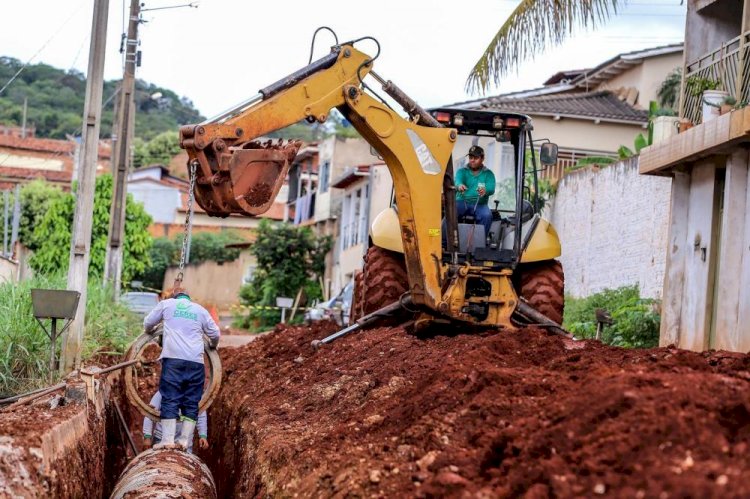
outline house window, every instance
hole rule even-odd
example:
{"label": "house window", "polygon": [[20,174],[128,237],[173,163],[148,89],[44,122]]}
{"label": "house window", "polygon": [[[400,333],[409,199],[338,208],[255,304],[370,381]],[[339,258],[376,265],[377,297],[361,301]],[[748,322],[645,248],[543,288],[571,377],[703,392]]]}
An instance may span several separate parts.
{"label": "house window", "polygon": [[364,243],[367,237],[367,215],[366,204],[369,199],[369,185],[365,185],[360,188],[352,191],[344,196],[342,208],[341,239],[341,249],[345,250],[353,246]]}
{"label": "house window", "polygon": [[319,182],[319,191],[322,193],[327,192],[328,188],[330,172],[330,161],[325,161],[320,165]]}

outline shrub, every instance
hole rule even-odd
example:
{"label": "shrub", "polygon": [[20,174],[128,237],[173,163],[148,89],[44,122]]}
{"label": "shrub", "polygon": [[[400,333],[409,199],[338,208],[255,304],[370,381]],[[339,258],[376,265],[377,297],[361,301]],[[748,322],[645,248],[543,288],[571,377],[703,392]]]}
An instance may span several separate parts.
{"label": "shrub", "polygon": [[[11,394],[46,385],[48,381],[49,339],[33,317],[30,289],[34,288],[65,289],[66,281],[64,276],[50,277],[37,275],[32,279],[18,283],[0,283],[0,315],[3,319],[0,323],[0,394]],[[111,288],[103,287],[98,279],[92,279],[88,289],[87,309],[82,358],[87,359],[97,353],[122,353],[130,342],[141,330],[140,320],[121,305],[114,302]],[[58,332],[62,327],[62,321],[58,321]],[[50,321],[43,321],[48,329]]]}
{"label": "shrub", "polygon": [[[322,296],[318,279],[323,275],[325,268],[325,256],[332,247],[332,240],[330,236],[316,236],[309,227],[300,227],[287,224],[272,225],[265,218],[259,226],[257,240],[250,249],[257,259],[257,268],[250,283],[240,289],[240,300],[242,305],[254,307],[275,306],[276,296],[295,297],[301,289],[308,301]],[[274,309],[250,308],[249,315],[236,317],[235,325],[255,330],[263,330],[273,326],[280,321],[280,311]]]}
{"label": "shrub", "polygon": [[660,317],[656,300],[640,298],[639,289],[637,285],[620,287],[616,289],[608,289],[585,298],[579,299],[566,297],[564,320],[564,327],[579,338],[595,338],[597,326],[595,312],[598,307],[609,312],[614,321],[613,325],[604,327],[601,338],[603,342],[614,346],[638,348],[649,348],[657,346],[659,338]]}

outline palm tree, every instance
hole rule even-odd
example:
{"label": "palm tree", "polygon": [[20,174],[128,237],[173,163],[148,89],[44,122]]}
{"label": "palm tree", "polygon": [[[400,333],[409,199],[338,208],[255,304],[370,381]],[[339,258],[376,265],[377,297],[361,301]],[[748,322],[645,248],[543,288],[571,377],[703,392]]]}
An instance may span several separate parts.
{"label": "palm tree", "polygon": [[507,74],[509,70],[530,57],[541,52],[548,43],[560,44],[578,25],[595,27],[604,22],[623,4],[625,0],[522,0],[497,33],[470,73],[466,85],[467,90],[474,92],[486,91],[492,84],[499,84],[501,77]]}

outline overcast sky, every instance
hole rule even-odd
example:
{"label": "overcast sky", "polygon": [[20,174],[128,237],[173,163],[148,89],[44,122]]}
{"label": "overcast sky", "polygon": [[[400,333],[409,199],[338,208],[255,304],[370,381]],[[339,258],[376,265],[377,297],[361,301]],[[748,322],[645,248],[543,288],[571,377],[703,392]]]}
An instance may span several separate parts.
{"label": "overcast sky", "polygon": [[[201,0],[198,7],[145,12],[140,36],[143,59],[137,77],[187,96],[204,115],[211,116],[255,94],[260,89],[308,63],[311,36],[317,26],[331,26],[342,41],[369,35],[379,39],[382,54],[375,64],[376,71],[399,85],[424,106],[434,106],[476,98],[463,90],[467,76],[489,41],[520,0],[473,0],[461,1],[409,0],[370,2],[346,2],[335,0],[293,0],[257,2],[237,0]],[[539,87],[548,76],[560,70],[591,67],[619,53],[683,41],[686,8],[677,0],[632,0],[619,14],[597,30],[580,30],[562,46],[549,48],[543,55],[525,63],[489,94]],[[93,0],[26,0],[4,3],[2,29],[0,33],[0,55],[86,72],[93,5]],[[118,49],[125,22],[123,11],[130,0],[110,0],[105,79],[121,78],[122,62]],[[331,34],[320,32],[314,58],[324,55],[332,43]],[[145,0],[145,9],[188,3],[180,0]],[[374,54],[373,43],[364,41],[357,48]]]}

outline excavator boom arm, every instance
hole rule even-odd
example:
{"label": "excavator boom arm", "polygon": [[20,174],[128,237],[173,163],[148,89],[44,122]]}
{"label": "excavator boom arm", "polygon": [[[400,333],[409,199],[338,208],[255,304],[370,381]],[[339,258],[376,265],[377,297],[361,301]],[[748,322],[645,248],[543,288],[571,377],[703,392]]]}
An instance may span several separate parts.
{"label": "excavator boom arm", "polygon": [[[414,120],[405,119],[388,106],[363,91],[362,79],[371,69],[370,57],[349,45],[336,46],[330,55],[262,90],[262,99],[206,123],[181,127],[181,146],[187,150],[191,162],[197,162],[196,201],[211,215],[226,216],[232,213],[259,215],[269,208],[280,188],[299,146],[297,142],[260,144],[252,140],[305,119],[324,122],[332,108],[338,108],[357,130],[384,158],[393,178],[413,303],[437,310],[448,306],[441,301],[442,272],[441,267],[441,214],[439,209],[444,176],[457,135],[455,130],[435,127],[432,118],[405,96],[399,99],[414,116]],[[383,87],[392,94],[400,91],[389,81]],[[428,127],[414,122],[428,122]]]}

